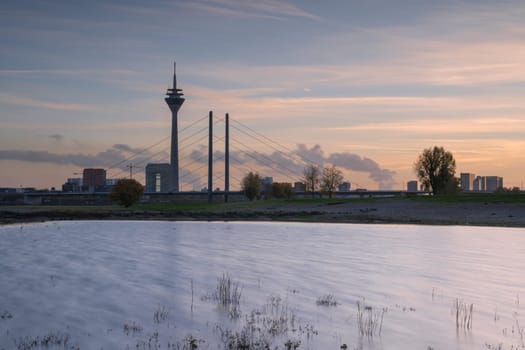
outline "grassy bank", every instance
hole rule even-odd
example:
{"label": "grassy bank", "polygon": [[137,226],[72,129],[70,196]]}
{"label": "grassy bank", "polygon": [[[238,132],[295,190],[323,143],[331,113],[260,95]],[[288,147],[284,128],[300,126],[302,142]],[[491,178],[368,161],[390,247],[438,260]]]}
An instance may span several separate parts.
{"label": "grassy bank", "polygon": [[429,196],[410,196],[406,198],[414,200],[425,202],[442,203],[520,203],[525,204],[525,194],[503,193],[493,193],[495,194],[487,193],[474,193],[470,194],[447,195]]}
{"label": "grassy bank", "polygon": [[367,198],[337,199],[321,198],[310,199],[264,200],[227,203],[212,202],[160,203],[138,204],[126,209],[115,205],[103,206],[24,206],[0,207],[0,224],[33,221],[62,220],[235,220],[265,221],[270,220],[282,221],[390,223],[439,224],[512,226],[525,227],[525,194],[470,194],[452,196],[414,196],[390,198]]}

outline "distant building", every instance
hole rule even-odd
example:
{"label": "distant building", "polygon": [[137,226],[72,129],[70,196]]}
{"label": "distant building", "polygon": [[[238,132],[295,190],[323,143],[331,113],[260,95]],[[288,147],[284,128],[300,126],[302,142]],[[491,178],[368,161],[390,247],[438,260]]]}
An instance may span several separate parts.
{"label": "distant building", "polygon": [[271,189],[273,181],[273,177],[264,177],[260,179],[260,190],[261,194],[264,198],[268,198],[270,197],[272,192]]}
{"label": "distant building", "polygon": [[304,192],[306,187],[304,183],[302,182],[294,182],[293,189],[294,192]]}
{"label": "distant building", "polygon": [[17,188],[9,188],[5,187],[7,188],[0,188],[0,193],[17,193]]}
{"label": "distant building", "polygon": [[262,177],[260,181],[262,186],[264,186],[271,185],[273,182],[273,177]]}
{"label": "distant building", "polygon": [[66,182],[62,186],[62,192],[81,192],[83,183],[82,178],[68,178]]}
{"label": "distant building", "polygon": [[339,186],[338,191],[341,192],[349,192],[351,189],[351,183],[349,182],[342,182]]}
{"label": "distant building", "polygon": [[146,165],[146,180],[145,193],[163,193],[178,192],[178,189],[174,189],[171,184],[172,176],[172,166],[168,163],[151,163]]}
{"label": "distant building", "polygon": [[82,186],[87,187],[105,186],[106,182],[106,170],[101,168],[85,168],[83,171]]}
{"label": "distant building", "polygon": [[485,192],[486,190],[486,178],[483,176],[476,176],[476,177],[473,182],[473,191],[480,192]]}
{"label": "distant building", "polygon": [[411,193],[415,193],[418,192],[418,182],[417,180],[407,181],[407,192]]}
{"label": "distant building", "polygon": [[116,185],[117,182],[121,180],[122,179],[117,179],[114,178],[110,179],[106,179],[106,183],[105,183],[108,187]]}
{"label": "distant building", "polygon": [[469,173],[461,173],[460,175],[461,187],[461,191],[463,192],[467,192],[474,191],[474,182],[476,178],[475,174]]}
{"label": "distant building", "polygon": [[503,187],[503,179],[502,177],[494,176],[486,176],[486,192],[490,192],[492,193]]}

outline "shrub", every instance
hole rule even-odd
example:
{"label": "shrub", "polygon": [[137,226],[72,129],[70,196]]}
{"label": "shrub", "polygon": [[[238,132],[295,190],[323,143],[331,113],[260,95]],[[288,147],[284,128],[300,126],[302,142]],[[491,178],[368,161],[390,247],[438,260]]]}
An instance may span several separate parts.
{"label": "shrub", "polygon": [[110,200],[119,204],[127,208],[141,199],[144,193],[144,186],[135,180],[133,179],[120,179],[114,186],[109,196]]}

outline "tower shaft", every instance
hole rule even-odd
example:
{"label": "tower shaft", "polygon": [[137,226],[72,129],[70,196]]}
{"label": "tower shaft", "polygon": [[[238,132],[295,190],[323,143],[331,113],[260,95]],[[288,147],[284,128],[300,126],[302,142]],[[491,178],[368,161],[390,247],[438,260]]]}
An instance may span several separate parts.
{"label": "tower shaft", "polygon": [[178,141],[178,112],[172,112],[172,117],[171,140],[170,154],[171,174],[171,187],[173,192],[178,192],[180,188],[179,185],[179,164]]}

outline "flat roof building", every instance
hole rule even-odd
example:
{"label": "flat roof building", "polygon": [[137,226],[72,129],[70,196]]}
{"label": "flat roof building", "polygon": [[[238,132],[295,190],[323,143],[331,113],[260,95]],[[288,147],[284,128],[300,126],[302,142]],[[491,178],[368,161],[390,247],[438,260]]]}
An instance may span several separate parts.
{"label": "flat roof building", "polygon": [[105,186],[106,182],[106,170],[101,168],[84,168],[83,171],[82,186],[92,187],[101,186]]}
{"label": "flat roof building", "polygon": [[172,171],[174,168],[168,163],[151,163],[146,165],[146,180],[145,193],[161,193],[178,192],[178,189],[172,188]]}
{"label": "flat roof building", "polygon": [[407,184],[407,192],[411,193],[415,193],[418,192],[418,181],[416,180],[412,180],[414,181],[408,181]]}
{"label": "flat roof building", "polygon": [[502,177],[494,176],[486,176],[486,191],[489,192],[495,192],[499,189],[503,188],[503,179]]}
{"label": "flat roof building", "polygon": [[347,181],[346,182],[342,182],[339,186],[338,191],[341,192],[349,192],[351,189],[351,183]]}
{"label": "flat roof building", "polygon": [[475,174],[469,173],[461,173],[460,175],[461,189],[462,192],[469,192],[474,190],[474,182],[476,178]]}

